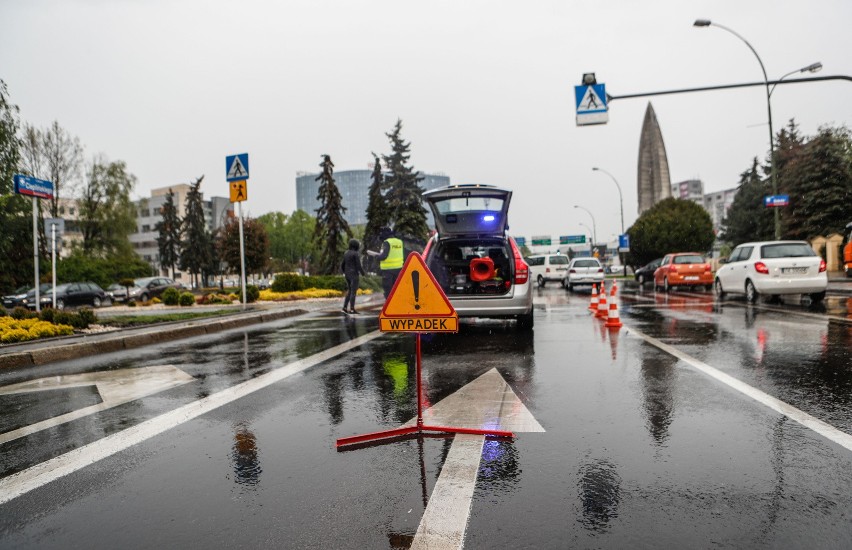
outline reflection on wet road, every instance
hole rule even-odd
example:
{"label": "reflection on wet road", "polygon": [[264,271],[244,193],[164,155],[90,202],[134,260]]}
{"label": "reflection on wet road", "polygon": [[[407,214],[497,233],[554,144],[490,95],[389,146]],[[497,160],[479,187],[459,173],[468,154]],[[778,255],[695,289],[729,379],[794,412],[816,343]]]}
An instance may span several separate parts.
{"label": "reflection on wet road", "polygon": [[[696,368],[704,364],[845,433],[852,433],[852,334],[845,302],[829,300],[824,310],[793,303],[750,305],[736,299],[719,303],[711,293],[625,292],[618,301],[625,328],[614,334],[589,315],[589,293],[538,288],[534,333],[519,333],[509,321],[463,322],[460,333],[423,337],[424,408],[454,419],[480,400],[521,417],[521,406],[545,431],[519,434],[514,441],[480,440],[466,503],[470,516],[462,535],[465,547],[605,548],[646,547],[849,547],[852,541],[847,511],[852,503],[852,453],[782,412],[778,412]],[[192,377],[193,381],[1,444],[0,463],[4,477],[111,437],[122,437],[159,418],[254,383],[254,390],[123,448],[0,505],[0,540],[4,547],[132,548],[162,546],[335,548],[408,548],[418,543],[430,503],[461,496],[440,480],[468,457],[447,437],[414,439],[338,453],[333,446],[338,437],[398,427],[416,416],[413,336],[373,336],[376,318],[316,314],[302,318],[123,354],[0,375],[0,387],[52,376],[120,371],[169,364]],[[98,393],[70,387],[40,406],[24,396],[0,396],[0,405],[45,417],[99,403]],[[494,372],[519,401],[479,397],[470,389]],[[284,376],[285,370],[306,361],[313,365]],[[25,421],[20,417],[3,419],[10,430]]]}

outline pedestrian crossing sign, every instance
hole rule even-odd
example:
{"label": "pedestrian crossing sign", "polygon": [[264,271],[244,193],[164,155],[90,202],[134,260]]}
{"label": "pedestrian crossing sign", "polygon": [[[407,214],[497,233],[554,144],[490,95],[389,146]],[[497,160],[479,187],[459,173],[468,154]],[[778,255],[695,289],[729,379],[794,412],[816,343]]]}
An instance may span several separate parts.
{"label": "pedestrian crossing sign", "polygon": [[575,87],[576,119],[577,125],[602,124],[608,122],[608,112],[607,97],[605,89],[605,84],[593,84],[576,86]]}
{"label": "pedestrian crossing sign", "polygon": [[248,153],[226,156],[226,178],[229,182],[233,181],[246,180],[249,178],[249,174]]}

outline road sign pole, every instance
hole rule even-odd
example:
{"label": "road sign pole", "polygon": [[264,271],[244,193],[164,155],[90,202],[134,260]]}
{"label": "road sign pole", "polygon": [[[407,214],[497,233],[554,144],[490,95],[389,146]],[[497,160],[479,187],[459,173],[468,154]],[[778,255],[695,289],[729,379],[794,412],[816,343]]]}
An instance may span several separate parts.
{"label": "road sign pole", "polygon": [[244,235],[243,226],[242,208],[241,207],[242,202],[238,202],[239,233],[240,247],[241,273],[242,299],[242,309],[246,308],[247,299],[246,301],[245,260]]}
{"label": "road sign pole", "polygon": [[35,292],[35,309],[38,313],[40,310],[40,300],[39,277],[39,260],[38,245],[37,222],[37,198],[33,195],[32,199],[33,209],[32,207],[33,224],[33,240],[34,262]]}
{"label": "road sign pole", "polygon": [[56,224],[52,222],[51,226],[52,232],[52,307],[56,310]]}
{"label": "road sign pole", "polygon": [[422,382],[421,346],[421,334],[416,332],[416,376],[417,398],[417,425],[421,430],[423,426],[423,416],[422,405],[423,401]]}

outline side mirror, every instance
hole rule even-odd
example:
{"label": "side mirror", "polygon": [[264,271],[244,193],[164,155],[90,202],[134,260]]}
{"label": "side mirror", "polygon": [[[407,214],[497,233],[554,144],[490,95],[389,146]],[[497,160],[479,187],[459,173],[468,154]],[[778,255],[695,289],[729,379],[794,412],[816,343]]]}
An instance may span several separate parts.
{"label": "side mirror", "polygon": [[720,258],[719,261],[719,265],[728,263],[728,258]]}

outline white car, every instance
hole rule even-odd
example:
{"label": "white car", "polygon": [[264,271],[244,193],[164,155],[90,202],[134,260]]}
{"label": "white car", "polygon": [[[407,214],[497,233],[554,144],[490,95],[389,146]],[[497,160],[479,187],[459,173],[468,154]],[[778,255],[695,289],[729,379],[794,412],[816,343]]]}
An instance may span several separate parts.
{"label": "white car", "polygon": [[806,241],[767,241],[745,243],[736,247],[727,260],[717,270],[714,284],[717,295],[721,298],[727,293],[743,293],[749,303],[755,303],[761,294],[772,296],[795,294],[808,294],[813,302],[820,302],[825,296],[828,283],[825,261],[816,254]]}
{"label": "white car", "polygon": [[594,258],[574,258],[570,260],[563,284],[569,291],[573,291],[574,287],[580,285],[586,285],[599,284],[603,282],[605,277],[604,268],[598,259]]}
{"label": "white car", "polygon": [[544,287],[547,282],[559,282],[564,285],[564,281],[570,260],[567,256],[559,254],[546,254],[542,255],[535,255],[525,258],[529,266],[531,277],[539,287]]}

